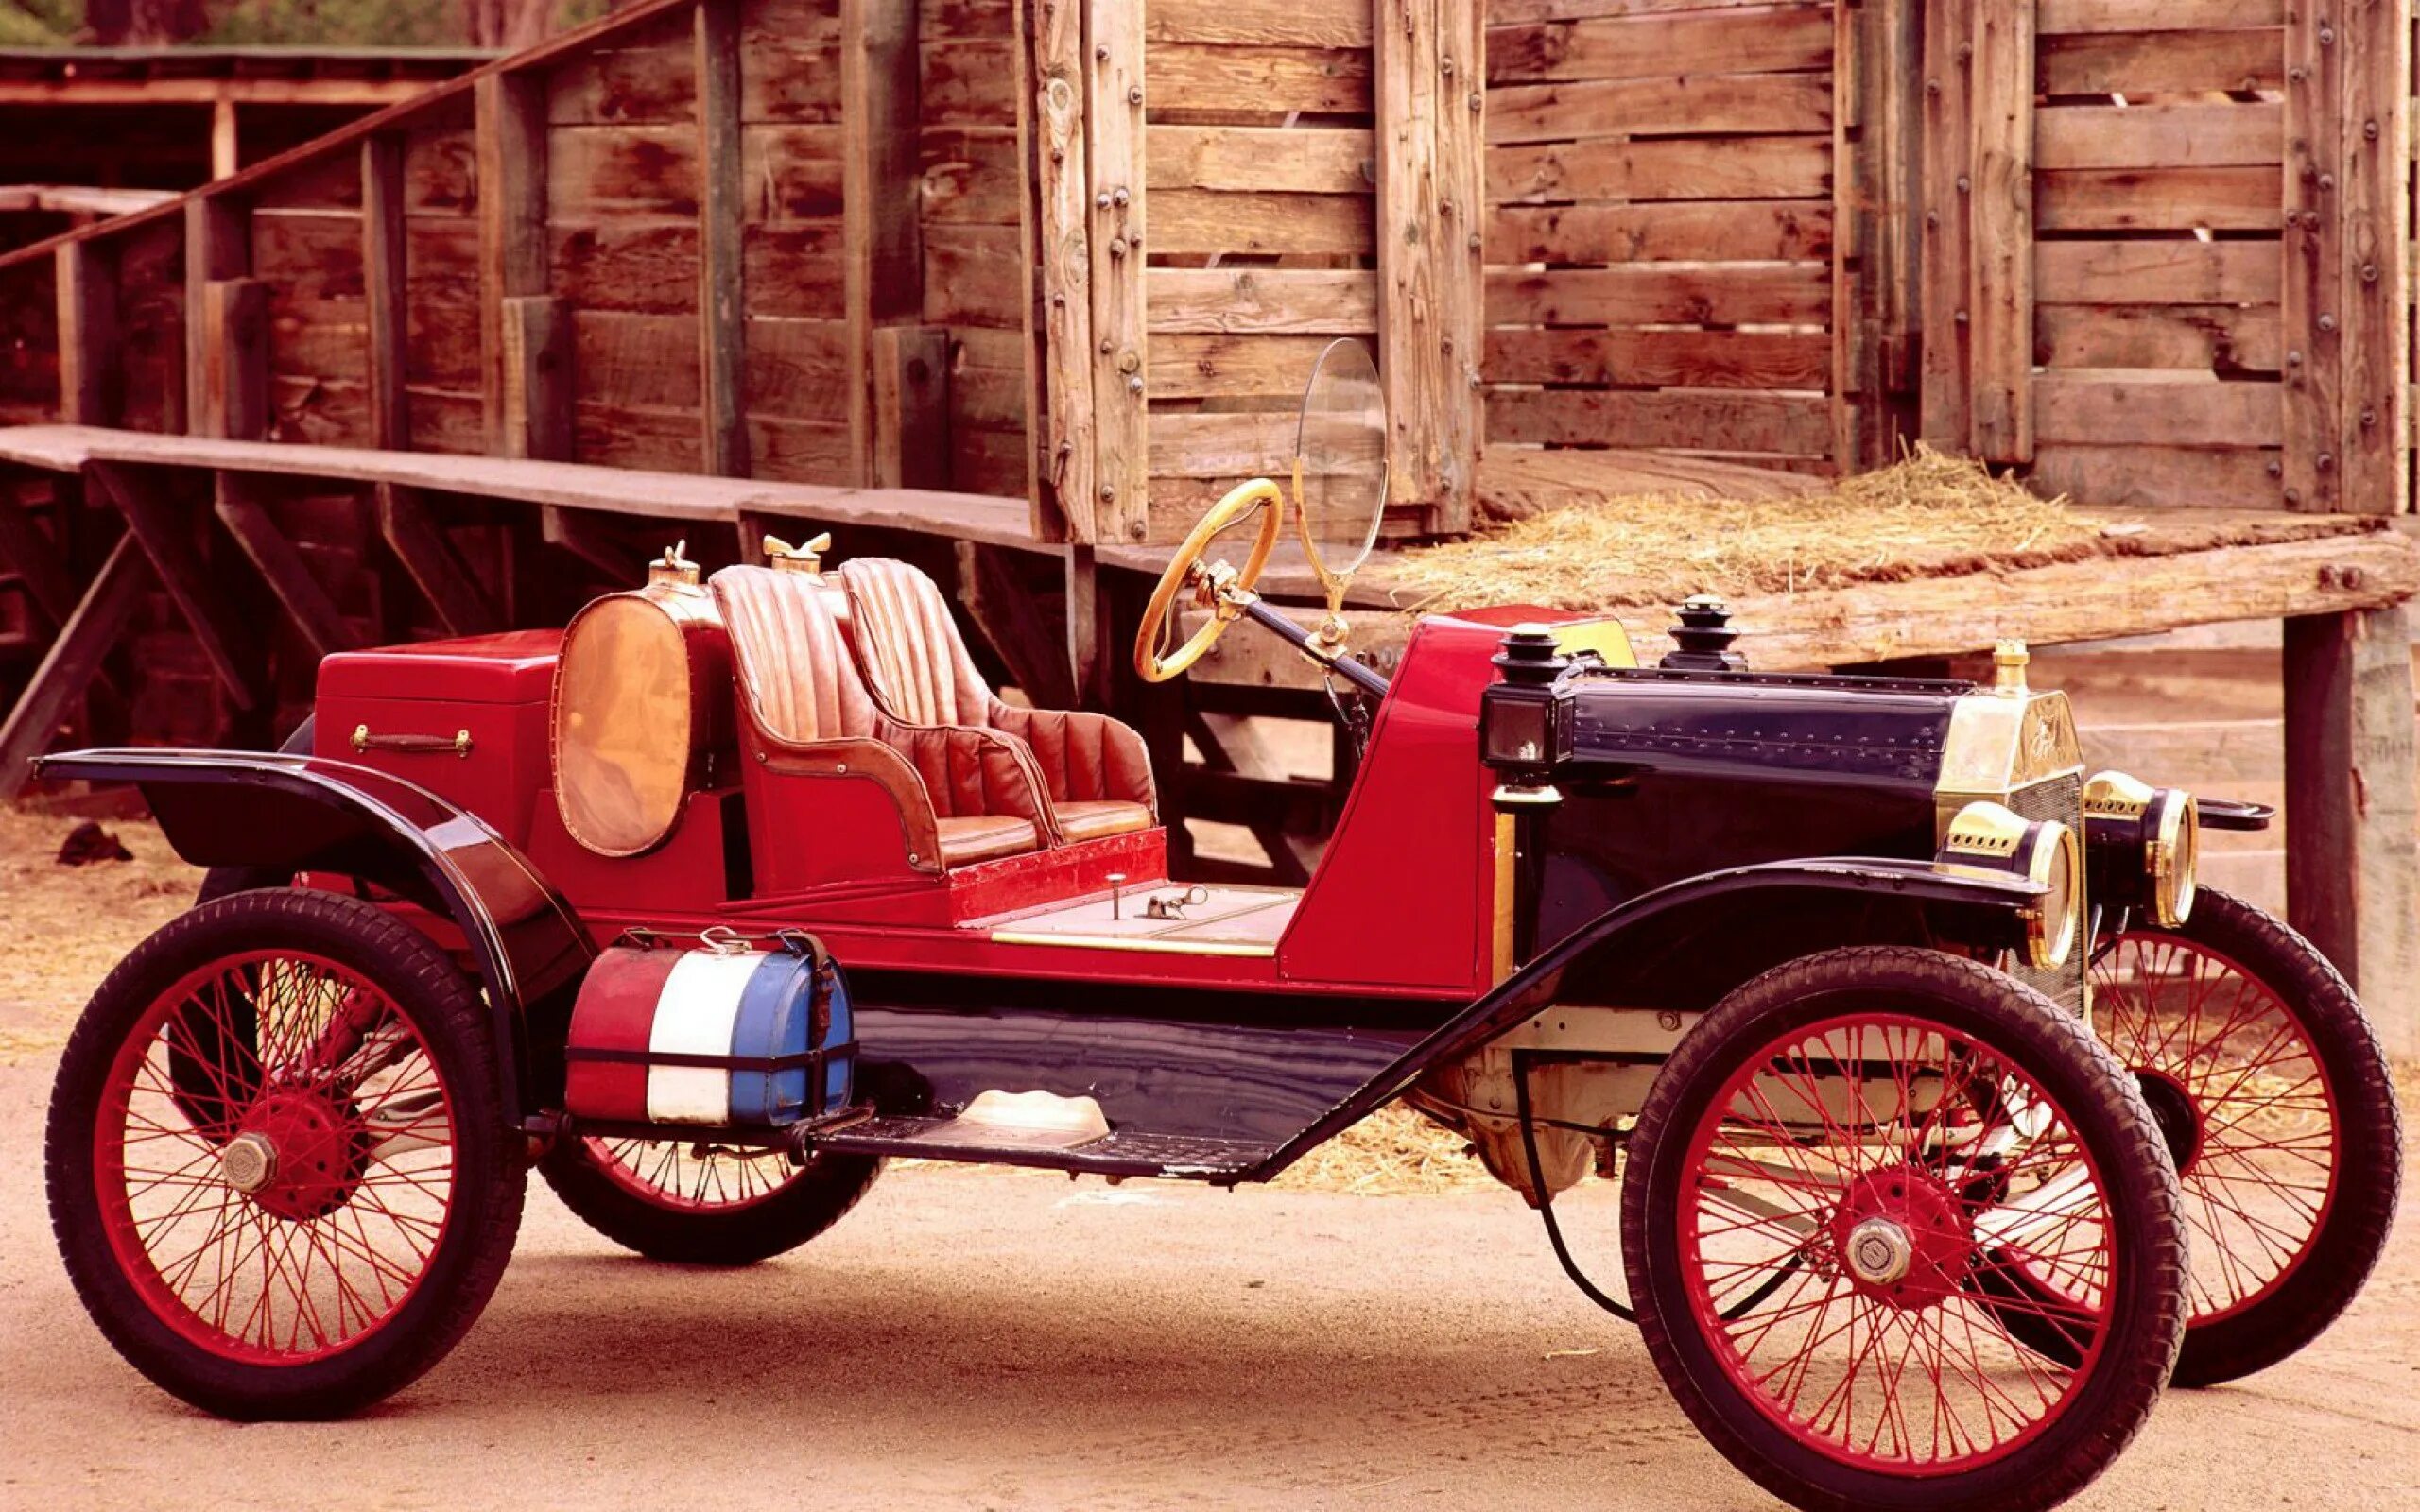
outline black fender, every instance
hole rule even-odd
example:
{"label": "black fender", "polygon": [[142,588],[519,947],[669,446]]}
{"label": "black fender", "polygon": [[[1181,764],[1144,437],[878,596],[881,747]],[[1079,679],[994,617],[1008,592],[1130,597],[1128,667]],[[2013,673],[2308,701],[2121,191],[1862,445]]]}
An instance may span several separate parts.
{"label": "black fender", "polygon": [[1668,885],[1621,902],[1561,940],[1446,1022],[1240,1179],[1269,1180],[1303,1155],[1401,1095],[1429,1068],[1468,1054],[1516,1025],[1553,997],[1568,969],[1596,950],[1666,926],[1684,911],[1716,901],[1776,907],[1808,892],[1888,897],[1920,904],[1960,920],[1970,936],[2012,945],[2021,939],[2021,913],[2048,892],[2046,885],[2014,874],[1954,864],[1890,858],[1827,857],[1758,864],[1711,872]]}
{"label": "black fender", "polygon": [[495,1021],[500,1093],[515,1121],[531,1109],[533,1056],[525,1026],[534,1013],[552,1022],[567,1022],[569,1002],[595,954],[588,934],[568,903],[518,850],[480,819],[406,780],[352,764],[306,755],[217,750],[93,749],[40,758],[35,768],[43,777],[136,783],[178,854],[195,867],[251,867],[282,874],[325,872],[361,879],[451,921],[463,934]]}

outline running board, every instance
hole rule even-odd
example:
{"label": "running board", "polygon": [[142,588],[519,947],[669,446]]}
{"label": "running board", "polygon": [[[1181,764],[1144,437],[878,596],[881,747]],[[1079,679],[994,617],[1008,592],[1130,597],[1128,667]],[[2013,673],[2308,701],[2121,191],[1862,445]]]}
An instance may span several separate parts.
{"label": "running board", "polygon": [[1024,1166],[1121,1177],[1133,1177],[1232,1181],[1270,1159],[1274,1146],[1193,1136],[1116,1131],[1074,1145],[1054,1145],[1004,1131],[974,1131],[958,1119],[882,1116],[811,1139],[811,1154],[846,1154]]}

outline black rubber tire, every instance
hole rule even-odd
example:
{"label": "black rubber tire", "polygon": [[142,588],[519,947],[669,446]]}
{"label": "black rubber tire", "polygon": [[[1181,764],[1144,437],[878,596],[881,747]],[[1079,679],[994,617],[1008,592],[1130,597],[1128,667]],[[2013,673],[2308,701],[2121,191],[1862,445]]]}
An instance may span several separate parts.
{"label": "black rubber tire", "polygon": [[[194,899],[197,905],[242,891],[291,886],[293,876],[256,867],[224,866],[208,868]],[[283,754],[311,754],[315,746],[316,713],[307,715],[278,747]]]}
{"label": "black rubber tire", "polygon": [[[449,1352],[479,1316],[510,1259],[520,1222],[527,1177],[524,1143],[499,1105],[492,1023],[474,985],[428,937],[372,904],[322,891],[288,888],[243,893],[194,908],[143,942],[108,975],[84,1011],[62,1056],[47,1119],[45,1160],[49,1207],[56,1239],[78,1295],[105,1336],[130,1363],[162,1388],[208,1412],[233,1419],[326,1419],[351,1414],[409,1384]],[[136,1293],[105,1234],[95,1184],[95,1125],[112,1060],[147,1008],[189,972],[236,953],[279,947],[314,952],[374,982],[412,1017],[449,1092],[454,1123],[452,1208],[414,1292],[383,1325],[336,1355],[291,1366],[250,1365],[212,1353],[180,1335]]]}
{"label": "black rubber tire", "polygon": [[2340,1126],[2338,1190],[2303,1259],[2279,1289],[2234,1314],[2188,1329],[2174,1378],[2178,1384],[2202,1387],[2238,1378],[2277,1364],[2310,1343],[2343,1313],[2370,1277],[2383,1248],[2398,1204],[2402,1126],[2390,1062],[2354,991],[2325,956],[2283,920],[2226,892],[2203,887],[2187,923],[2169,931],[2135,923],[2129,932],[2169,935],[2224,955],[2269,987],[2299,1022],[2328,1082]]}
{"label": "black rubber tire", "polygon": [[608,1175],[583,1138],[559,1140],[539,1163],[542,1175],[567,1208],[604,1237],[648,1259],[666,1263],[727,1267],[751,1264],[795,1249],[827,1230],[857,1204],[882,1170],[878,1157],[823,1155],[796,1170],[784,1184],[760,1199],[725,1211],[684,1209],[648,1200]]}
{"label": "black rubber tire", "polygon": [[[2101,1473],[2145,1423],[2169,1374],[2182,1335],[2185,1248],[2176,1179],[2156,1123],[2135,1083],[2077,1021],[2032,989],[1973,960],[1910,947],[1856,947],[1809,955],[1774,969],[1726,996],[1690,1033],[1658,1074],[1638,1117],[1622,1211],[1625,1260],[1643,1338],[1659,1372],[1696,1428],[1734,1465],[1772,1494],[1810,1512],[2029,1512],[2060,1504]],[[1970,1469],[1901,1476],[1848,1465],[1789,1435],[1742,1394],[1697,1325],[1679,1276],[1677,1216],[1684,1205],[1690,1134],[1740,1060],[1789,1029],[1858,1005],[1918,1014],[1989,1045],[2024,1068],[2065,1109],[2102,1173],[2120,1234],[2112,1324],[2101,1366],[2060,1416],[2012,1452]]]}

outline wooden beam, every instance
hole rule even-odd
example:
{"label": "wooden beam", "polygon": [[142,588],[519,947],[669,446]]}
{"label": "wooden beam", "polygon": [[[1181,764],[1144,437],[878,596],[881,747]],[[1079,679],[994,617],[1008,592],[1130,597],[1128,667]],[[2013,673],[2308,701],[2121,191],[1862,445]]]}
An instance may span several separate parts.
{"label": "wooden beam", "polygon": [[213,103],[211,139],[211,179],[216,180],[230,178],[241,170],[240,137],[237,103],[233,96],[222,94]]}
{"label": "wooden beam", "polygon": [[1380,297],[1377,358],[1390,422],[1386,466],[1394,489],[1415,501],[1434,500],[1443,487],[1436,443],[1443,424],[1444,388],[1449,376],[1439,321],[1440,238],[1451,232],[1440,208],[1437,122],[1443,84],[1434,0],[1380,0],[1374,26],[1373,62],[1376,129],[1376,240]]}
{"label": "wooden beam", "polygon": [[482,586],[465,565],[417,490],[399,485],[379,482],[372,487],[381,536],[449,633],[456,635],[486,634],[504,627],[504,621]]}
{"label": "wooden beam", "polygon": [[574,449],[573,365],[570,318],[563,300],[549,295],[506,297],[497,315],[501,350],[500,428],[497,437],[498,454],[510,459],[568,460]]}
{"label": "wooden beam", "polygon": [[1088,13],[1084,116],[1087,130],[1086,158],[1092,187],[1089,237],[1095,454],[1095,541],[1106,544],[1143,540],[1149,529],[1148,321],[1144,287],[1146,209],[1144,8],[1126,0],[1084,0]]}
{"label": "wooden beam", "polygon": [[2284,656],[2288,909],[2290,921],[2339,967],[2358,989],[2391,1053],[2407,1057],[2420,1052],[2420,951],[2411,927],[2420,898],[2415,873],[2414,726],[2410,619],[2404,606],[2388,609],[2286,619]]}
{"label": "wooden beam", "polygon": [[269,291],[266,282],[251,279],[212,280],[203,285],[201,309],[202,385],[194,420],[198,435],[239,440],[256,440],[267,437],[270,424],[268,378]]}
{"label": "wooden beam", "polygon": [[362,260],[367,309],[367,353],[372,444],[382,449],[402,450],[410,445],[407,391],[408,301],[404,140],[400,133],[383,132],[364,138],[361,146],[362,201]]}
{"label": "wooden beam", "polygon": [[502,72],[479,77],[475,87],[475,136],[478,188],[480,318],[484,368],[483,399],[490,450],[515,455],[509,411],[512,352],[508,343],[527,336],[512,333],[507,301],[544,294],[547,289],[545,88],[543,75]]}
{"label": "wooden beam", "polygon": [[118,541],[93,581],[65,620],[60,633],[0,727],[0,803],[15,799],[31,777],[31,761],[47,747],[70,701],[87,689],[100,670],[103,660],[118,643],[151,577],[147,559],[130,535]]}
{"label": "wooden beam", "polygon": [[256,491],[242,474],[216,472],[215,512],[268,584],[318,659],[362,644]]}
{"label": "wooden beam", "polygon": [[1486,0],[1434,0],[1440,59],[1440,103],[1436,124],[1440,239],[1436,254],[1440,379],[1437,434],[1432,443],[1438,484],[1426,527],[1434,534],[1460,534],[1471,528],[1483,429],[1481,369],[1484,352],[1485,253],[1482,217],[1485,207]]}
{"label": "wooden beam", "polygon": [[112,249],[95,239],[60,244],[54,254],[57,309],[58,352],[61,420],[67,423],[107,426],[115,423],[118,408],[117,279]]}
{"label": "wooden beam", "polygon": [[234,602],[224,593],[223,577],[206,563],[196,539],[194,516],[130,470],[96,462],[86,469],[86,476],[109,495],[127,521],[130,537],[146,555],[234,707],[250,713],[262,699],[254,679],[262,664],[257,641]]}
{"label": "wooden beam", "polygon": [[2289,8],[2285,26],[2285,139],[2282,320],[2287,360],[2282,378],[2284,501],[2289,508],[2328,512],[2342,507],[2341,466],[2342,335],[2343,232],[2340,173],[2344,67],[2333,7],[2299,5]]}
{"label": "wooden beam", "polygon": [[1925,6],[1922,309],[1920,327],[1923,332],[1921,428],[1923,439],[1946,452],[1963,453],[1972,437],[1972,331],[1968,301],[1972,285],[1971,188],[1972,7],[1961,3]]}
{"label": "wooden beam", "polygon": [[65,624],[77,599],[64,555],[18,499],[0,491],[0,560],[13,570],[35,610],[53,626]]}
{"label": "wooden beam", "polygon": [[2032,154],[2036,0],[1977,0],[1972,23],[1974,45],[1972,123],[1975,138],[1971,174],[1971,291],[1973,381],[1970,450],[1987,462],[2026,463],[2032,458],[2033,282],[2034,248]]}
{"label": "wooden beam", "polygon": [[1096,545],[1072,541],[1063,546],[1063,597],[1066,637],[1065,647],[1074,706],[1099,707],[1105,704],[1115,682],[1117,653],[1113,644],[1115,620],[1109,612]]}
{"label": "wooden beam", "polygon": [[206,192],[184,202],[184,319],[186,356],[183,404],[187,431],[202,435],[203,399],[209,383],[204,315],[207,284],[215,281],[241,278],[251,270],[250,208],[232,193]]}
{"label": "wooden beam", "polygon": [[868,484],[876,472],[873,404],[874,329],[921,318],[923,291],[919,149],[917,8],[889,0],[842,0],[840,77],[843,111],[843,223],[844,289],[850,363],[849,419],[853,482]]}
{"label": "wooden beam", "polygon": [[943,327],[891,326],[875,329],[873,369],[873,486],[883,488],[946,488],[950,480],[949,332]]}
{"label": "wooden beam", "polygon": [[747,328],[744,273],[745,194],[741,118],[740,0],[700,0],[695,20],[700,191],[698,199],[699,230],[701,455],[705,472],[722,476],[747,476],[751,471],[744,381]]}
{"label": "wooden beam", "polygon": [[958,570],[958,597],[972,622],[1007,667],[1016,685],[1036,708],[1069,708],[1078,700],[1069,680],[1065,653],[1028,583],[1015,573],[1013,558],[1000,549],[968,541],[955,542]]}
{"label": "wooden beam", "polygon": [[1923,213],[1920,198],[1925,113],[1922,0],[1865,0],[1835,9],[1834,267],[1833,368],[1834,455],[1842,472],[1869,471],[1895,461],[1916,430],[1912,363]]}
{"label": "wooden beam", "polygon": [[2411,165],[2410,155],[2413,28],[2410,5],[2389,0],[2348,0],[2336,7],[2344,74],[2341,128],[2343,278],[2340,304],[2343,369],[2340,384],[2342,506],[2358,513],[2400,514],[2412,507],[2410,471],[2411,290]]}
{"label": "wooden beam", "polygon": [[441,82],[428,79],[286,79],[264,78],[159,78],[136,80],[20,79],[0,81],[0,105],[130,107],[171,105],[215,106],[221,100],[269,106],[327,106],[374,110],[419,98]]}
{"label": "wooden beam", "polygon": [[648,556],[603,530],[599,517],[585,511],[550,507],[542,510],[541,538],[544,543],[579,558],[609,583],[635,585],[645,580]]}
{"label": "wooden beam", "polygon": [[1085,0],[1019,0],[1034,94],[1030,138],[1031,258],[1039,273],[1039,307],[1032,319],[1029,413],[1038,417],[1034,534],[1040,541],[1097,541],[1094,484],[1095,443],[1092,389],[1090,198],[1085,110],[1087,85],[1083,41]]}

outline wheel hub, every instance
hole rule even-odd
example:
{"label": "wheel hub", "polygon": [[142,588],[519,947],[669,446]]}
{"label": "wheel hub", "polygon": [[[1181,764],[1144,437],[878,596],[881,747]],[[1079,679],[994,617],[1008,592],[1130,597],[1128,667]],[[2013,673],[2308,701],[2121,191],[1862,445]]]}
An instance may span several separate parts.
{"label": "wheel hub", "polygon": [[2138,1068],[2135,1072],[2136,1080],[2180,1176],[2188,1173],[2197,1159],[2204,1142],[2201,1113],[2192,1096],[2179,1081],[2166,1073]]}
{"label": "wheel hub", "polygon": [[1912,1166],[1900,1166],[1861,1177],[1846,1190],[1829,1226],[1842,1271],[1860,1291],[1910,1310],[1931,1307],[1958,1291],[1970,1265],[1976,1245],[1962,1207],[1937,1177]]}
{"label": "wheel hub", "polygon": [[266,1093],[245,1112],[239,1131],[219,1155],[222,1178],[268,1211],[288,1220],[313,1220],[346,1205],[356,1190],[366,1162],[367,1143],[356,1110],[321,1092],[304,1089],[277,1089]]}

